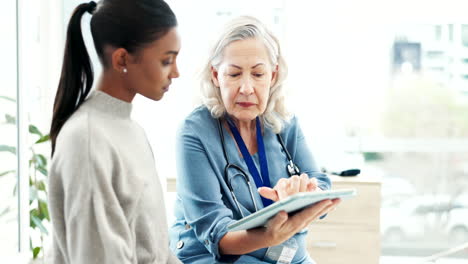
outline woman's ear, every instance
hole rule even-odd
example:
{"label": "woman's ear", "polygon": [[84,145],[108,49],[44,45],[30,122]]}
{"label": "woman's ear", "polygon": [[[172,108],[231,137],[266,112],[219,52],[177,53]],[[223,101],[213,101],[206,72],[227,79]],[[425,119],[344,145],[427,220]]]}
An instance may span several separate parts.
{"label": "woman's ear", "polygon": [[126,73],[127,72],[128,64],[130,60],[130,54],[123,48],[117,48],[119,49],[115,49],[112,53],[111,59],[112,67],[115,71],[122,73]]}
{"label": "woman's ear", "polygon": [[218,77],[218,72],[212,65],[211,67],[211,78],[214,85],[219,88],[220,87]]}
{"label": "woman's ear", "polygon": [[276,65],[275,68],[272,73],[271,83],[271,87],[275,85],[277,80],[278,72],[278,65]]}

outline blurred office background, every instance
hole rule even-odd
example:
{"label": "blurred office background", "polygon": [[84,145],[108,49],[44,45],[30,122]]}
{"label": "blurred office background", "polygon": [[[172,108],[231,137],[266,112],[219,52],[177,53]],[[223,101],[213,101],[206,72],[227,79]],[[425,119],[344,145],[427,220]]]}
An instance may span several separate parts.
{"label": "blurred office background", "polygon": [[[289,67],[289,76],[287,82],[289,107],[299,118],[309,145],[321,167],[330,172],[353,168],[360,168],[363,176],[376,178],[381,184],[379,229],[381,263],[412,263],[427,256],[468,243],[468,18],[466,1],[337,0],[325,1],[267,0],[199,0],[167,0],[178,17],[182,46],[178,61],[181,77],[175,81],[161,102],[153,102],[139,96],[135,99],[133,117],[145,128],[153,148],[161,182],[175,178],[174,144],[177,127],[197,103],[198,85],[197,74],[204,62],[210,41],[224,22],[238,15],[253,15],[268,25],[280,39]],[[2,61],[0,68],[2,84],[0,88],[0,235],[0,263],[15,263],[18,259],[29,261],[36,247],[38,257],[42,257],[42,245],[47,251],[51,229],[46,210],[47,200],[45,195],[50,147],[46,137],[50,124],[53,101],[60,72],[66,26],[73,8],[83,0],[3,0],[0,22]],[[100,71],[89,30],[89,14],[83,17],[83,29],[97,75]],[[441,259],[437,263],[467,263],[468,253],[466,249]],[[175,194],[164,185],[169,222],[173,220],[172,209]]]}

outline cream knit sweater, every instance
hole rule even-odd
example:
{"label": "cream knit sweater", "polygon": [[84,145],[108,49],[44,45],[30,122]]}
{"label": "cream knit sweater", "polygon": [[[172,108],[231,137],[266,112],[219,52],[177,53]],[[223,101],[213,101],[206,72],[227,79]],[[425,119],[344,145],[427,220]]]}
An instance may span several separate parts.
{"label": "cream knit sweater", "polygon": [[130,118],[132,105],[117,99],[99,91],[95,91],[70,118],[63,127],[57,139],[55,152],[50,169],[49,184],[49,199],[53,228],[53,243],[52,256],[54,264],[118,264],[181,263],[170,252],[163,196],[151,149],[143,129]]}

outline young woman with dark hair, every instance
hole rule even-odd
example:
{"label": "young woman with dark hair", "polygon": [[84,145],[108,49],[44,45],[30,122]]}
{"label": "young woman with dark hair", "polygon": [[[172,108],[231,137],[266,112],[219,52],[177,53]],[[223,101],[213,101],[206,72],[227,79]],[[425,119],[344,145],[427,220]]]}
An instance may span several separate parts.
{"label": "young woman with dark hair", "polygon": [[[176,30],[177,20],[169,6],[163,0],[102,0],[97,4],[93,1],[81,4],[74,10],[68,26],[62,71],[55,100],[50,134],[52,143],[52,160],[49,183],[49,198],[53,229],[53,263],[181,263],[169,252],[167,227],[163,197],[151,149],[143,129],[131,119],[132,101],[136,94],[158,101],[167,92],[172,79],[179,76],[175,60],[180,49],[180,40]],[[95,91],[91,91],[94,78],[91,62],[82,36],[81,19],[85,13],[92,14],[90,26],[95,48],[103,69]]]}

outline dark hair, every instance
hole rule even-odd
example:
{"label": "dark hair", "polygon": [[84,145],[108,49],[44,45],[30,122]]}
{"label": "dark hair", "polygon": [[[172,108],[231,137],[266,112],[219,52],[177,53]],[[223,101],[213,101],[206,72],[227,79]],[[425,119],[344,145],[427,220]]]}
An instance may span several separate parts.
{"label": "dark hair", "polygon": [[50,136],[52,144],[52,156],[54,152],[57,137],[64,124],[73,113],[77,110],[87,97],[93,84],[94,76],[91,62],[83,39],[81,27],[81,19],[84,13],[89,12],[92,16],[90,25],[95,48],[101,63],[106,68],[109,63],[104,55],[104,48],[108,46],[126,49],[130,53],[136,53],[148,44],[164,36],[169,30],[177,25],[176,17],[168,5],[162,0],[101,0],[98,5],[93,1],[78,5],[73,12],[68,25],[62,70],[60,79],[54,103],[52,122],[50,132]]}

